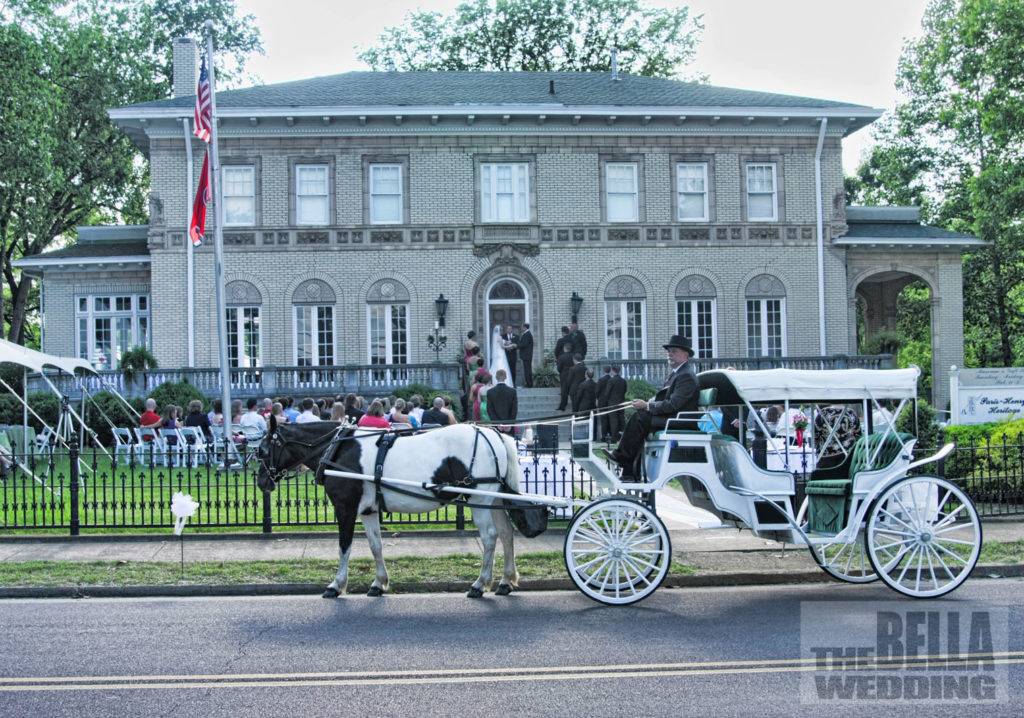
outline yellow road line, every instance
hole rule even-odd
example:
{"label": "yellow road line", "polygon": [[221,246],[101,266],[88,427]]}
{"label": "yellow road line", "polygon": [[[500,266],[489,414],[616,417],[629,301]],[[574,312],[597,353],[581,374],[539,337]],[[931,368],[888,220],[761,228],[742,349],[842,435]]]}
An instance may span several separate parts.
{"label": "yellow road line", "polygon": [[[0,693],[95,690],[147,690],[197,688],[387,686],[438,684],[464,684],[494,682],[521,682],[726,675],[807,672],[822,670],[814,658],[663,664],[633,664],[561,667],[497,668],[330,673],[240,674],[177,676],[12,677],[0,679]],[[928,661],[982,661],[1001,665],[1024,664],[1024,653],[1019,652],[965,654],[958,656],[935,655],[919,657],[910,662],[915,665]],[[851,670],[882,669],[902,665],[904,661],[862,661],[852,665]],[[834,661],[829,664],[830,670],[845,670]]]}

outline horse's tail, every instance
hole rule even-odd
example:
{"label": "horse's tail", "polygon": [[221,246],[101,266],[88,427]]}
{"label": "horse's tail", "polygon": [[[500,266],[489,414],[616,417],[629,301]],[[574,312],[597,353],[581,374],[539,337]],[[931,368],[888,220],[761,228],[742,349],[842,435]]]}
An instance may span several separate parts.
{"label": "horse's tail", "polygon": [[518,449],[514,438],[508,435],[498,432],[506,450],[507,464],[505,476],[505,482],[508,487],[514,491],[518,491],[521,484],[521,478],[522,474],[518,456]]}

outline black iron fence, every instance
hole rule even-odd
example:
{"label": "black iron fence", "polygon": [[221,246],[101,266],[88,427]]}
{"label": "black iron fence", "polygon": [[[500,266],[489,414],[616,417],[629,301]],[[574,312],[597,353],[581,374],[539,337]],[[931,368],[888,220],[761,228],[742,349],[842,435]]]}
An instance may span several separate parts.
{"label": "black iron fence", "polygon": [[[280,527],[335,527],[334,511],[326,495],[309,471],[296,472],[279,483],[276,492],[262,492],[256,485],[257,464],[252,451],[231,449],[227,468],[222,454],[194,454],[189,447],[183,452],[146,452],[116,457],[93,447],[80,451],[73,445],[71,450],[40,454],[0,454],[0,530],[58,529],[77,535],[84,530],[170,529],[175,522],[169,506],[176,491],[188,494],[200,505],[188,522],[191,528],[256,528],[267,534]],[[586,497],[594,494],[593,482],[580,466],[566,456],[536,453],[521,456],[523,479],[520,491],[550,495]],[[424,514],[384,513],[382,523],[392,526],[465,529],[472,511],[460,502],[455,502]],[[559,510],[554,517],[568,519],[571,513]]]}

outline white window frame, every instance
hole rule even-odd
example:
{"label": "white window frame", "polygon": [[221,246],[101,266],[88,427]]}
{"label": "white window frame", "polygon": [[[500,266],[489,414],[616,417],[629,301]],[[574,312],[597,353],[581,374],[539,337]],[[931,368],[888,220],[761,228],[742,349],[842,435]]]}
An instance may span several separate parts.
{"label": "white window frame", "polygon": [[[293,309],[292,338],[293,342],[293,366],[300,366],[299,351],[299,312],[310,311],[313,328],[311,342],[310,367],[319,367],[333,365],[337,358],[337,319],[333,304],[294,304]],[[324,363],[325,357],[321,356],[321,345],[325,343],[320,340],[319,312],[322,308],[330,311],[330,330],[331,334],[330,347],[331,356],[325,359],[330,363]]]}
{"label": "white window frame", "polygon": [[[392,334],[394,307],[404,307],[405,321],[405,349],[406,353],[405,364],[411,364],[413,360],[413,347],[411,339],[410,312],[410,304],[403,302],[391,304],[373,303],[367,304],[366,319],[367,363],[374,366],[371,375],[374,381],[401,381],[406,379],[407,372],[403,369],[386,369],[396,365],[394,354],[394,338]],[[372,319],[373,309],[382,307],[386,309],[385,323],[387,336],[385,344],[385,364],[373,365],[373,344]]]}
{"label": "white window frame", "polygon": [[[676,325],[677,333],[690,339],[691,345],[696,351],[695,358],[712,358],[718,356],[717,315],[717,299],[713,297],[678,297],[676,301]],[[710,302],[711,326],[711,354],[700,354],[700,338],[697,333],[697,302]],[[690,315],[693,326],[687,327],[681,327],[679,317],[682,304],[688,304],[690,308]]]}
{"label": "white window frame", "polygon": [[[401,163],[369,163],[369,196],[370,224],[402,224],[404,220],[404,186],[403,169]],[[398,172],[398,190],[397,194],[374,192],[374,183],[375,171],[382,168],[395,168]],[[375,200],[378,197],[398,197],[398,217],[393,219],[378,219]]]}
{"label": "white window frame", "polygon": [[[480,162],[480,217],[482,223],[498,223],[502,224],[527,223],[531,221],[530,192],[530,164],[526,162]],[[498,178],[499,168],[510,168],[512,187],[512,212],[510,218],[498,217]]]}
{"label": "white window frame", "polygon": [[[110,321],[111,342],[110,351],[110,361],[100,368],[107,369],[117,369],[120,362],[117,343],[117,319],[129,318],[131,325],[131,341],[127,349],[143,346],[150,348],[152,344],[151,304],[149,294],[126,293],[76,295],[74,307],[75,311],[75,348],[76,356],[87,360],[95,366],[98,359],[96,340],[96,319],[106,319]],[[129,298],[132,307],[128,310],[118,310],[116,306],[118,298]],[[107,299],[110,303],[110,310],[96,310],[96,299]],[[85,321],[85,347],[82,346],[82,321]],[[140,300],[145,300],[146,309],[139,309]],[[83,298],[86,305],[85,310],[80,309]],[[141,329],[144,320],[146,326],[145,330]]]}
{"label": "white window frame", "polygon": [[[303,163],[294,165],[295,184],[294,188],[295,196],[295,222],[297,226],[324,226],[330,224],[330,165],[325,163]],[[323,171],[324,181],[324,189],[322,194],[301,194],[299,190],[301,185],[301,176],[304,170],[313,170]],[[323,212],[322,221],[302,220],[302,198],[323,198]]]}
{"label": "white window frame", "polygon": [[[225,204],[225,227],[238,226],[256,226],[256,201],[255,197],[256,175],[255,165],[223,165],[222,170],[222,197]],[[240,199],[248,199],[250,206],[249,215],[250,221],[228,221],[226,209],[229,200],[237,200]],[[248,172],[250,182],[251,192],[247,194],[237,194],[229,192],[231,182],[228,178],[229,174]]]}
{"label": "white window frame", "polygon": [[[677,221],[684,222],[709,222],[709,190],[708,186],[709,174],[707,162],[677,162],[676,167],[676,213]],[[703,175],[702,179],[704,188],[703,193],[703,213],[701,217],[682,217],[682,195],[693,195],[698,193],[683,190],[681,171],[683,167],[700,167]]]}
{"label": "white window frame", "polygon": [[[605,354],[607,358],[622,361],[631,361],[647,358],[647,333],[646,298],[641,297],[622,299],[604,299],[604,332]],[[628,352],[627,311],[627,304],[633,302],[640,302],[641,356],[636,357],[625,356]],[[609,304],[618,304],[620,315],[623,319],[620,356],[613,357],[610,349],[609,334],[609,314],[608,310]]]}
{"label": "white window frame", "polygon": [[[768,308],[767,301],[779,301],[780,313],[780,356],[787,356],[788,352],[787,339],[787,328],[786,301],[785,297],[746,297],[744,304],[744,322],[745,328],[746,350],[748,357],[765,357],[776,356],[768,352]],[[757,302],[760,322],[760,349],[758,354],[753,354],[750,344],[751,334],[751,326],[749,320],[749,302]]]}
{"label": "white window frame", "polygon": [[[605,170],[605,218],[608,223],[635,223],[639,221],[639,168],[637,162],[606,162],[604,166]],[[609,175],[611,168],[619,168],[628,166],[631,170],[633,189],[631,193],[621,192],[612,192],[610,188]],[[627,217],[612,217],[610,199],[613,194],[617,196],[632,196],[632,214]]]}
{"label": "white window frame", "polygon": [[[262,312],[262,305],[250,304],[248,305],[238,305],[225,307],[226,315],[235,310],[235,334],[237,343],[236,350],[236,363],[231,365],[231,347],[229,342],[228,349],[228,360],[231,369],[248,369],[261,368],[264,355],[262,343],[263,337],[263,324],[264,316]],[[258,323],[256,363],[250,366],[242,364],[241,360],[246,355],[244,350],[245,346],[245,313],[246,309],[255,309],[257,313]],[[227,329],[230,335],[231,321],[230,317],[226,316]]]}
{"label": "white window frame", "polygon": [[[777,164],[773,162],[769,163],[748,163],[746,166],[746,195],[747,221],[778,221],[778,187]],[[751,181],[751,169],[770,168],[771,172],[772,186],[771,192],[752,192],[750,187]],[[752,194],[761,195],[766,195],[770,194],[772,199],[772,214],[769,216],[756,216],[752,214],[750,198]]]}

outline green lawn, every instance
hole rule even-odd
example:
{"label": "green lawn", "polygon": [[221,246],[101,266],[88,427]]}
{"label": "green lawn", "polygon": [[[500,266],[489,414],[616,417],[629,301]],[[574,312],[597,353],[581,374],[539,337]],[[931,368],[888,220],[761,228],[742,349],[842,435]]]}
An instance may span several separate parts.
{"label": "green lawn", "polygon": [[[186,562],[182,576],[180,564],[172,562],[46,562],[0,563],[0,587],[178,585],[313,583],[325,585],[331,581],[337,569],[337,561],[304,559],[293,561],[208,562]],[[393,589],[401,593],[403,583],[440,582],[472,582],[479,574],[481,558],[479,554],[463,554],[441,557],[399,557],[386,559]],[[563,578],[567,576],[561,552],[538,552],[518,555],[515,563],[522,579]],[[365,591],[375,576],[373,559],[356,559],[350,562],[350,591]],[[675,575],[693,575],[697,570],[692,566],[674,561],[670,572]],[[495,558],[495,578],[500,577],[503,561],[500,555]]]}

